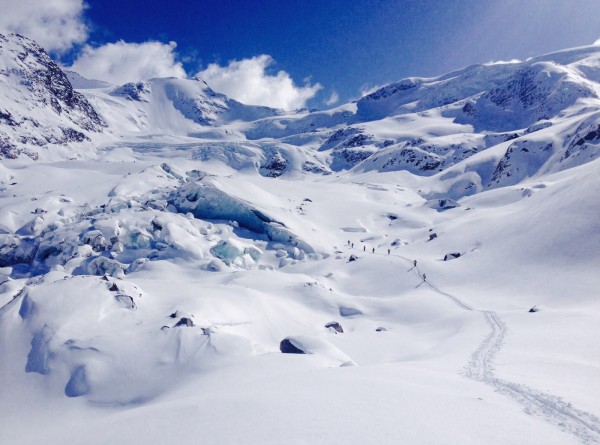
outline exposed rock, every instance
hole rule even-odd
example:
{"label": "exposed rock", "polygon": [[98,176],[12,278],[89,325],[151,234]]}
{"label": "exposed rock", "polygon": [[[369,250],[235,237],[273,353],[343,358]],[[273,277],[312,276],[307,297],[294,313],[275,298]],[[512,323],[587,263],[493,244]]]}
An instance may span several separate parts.
{"label": "exposed rock", "polygon": [[448,198],[441,199],[434,199],[428,200],[425,205],[439,212],[459,207],[462,206],[458,202],[452,199]]}
{"label": "exposed rock", "polygon": [[337,333],[344,333],[344,331],[340,323],[338,322],[333,321],[326,324],[325,327],[334,331]]}
{"label": "exposed rock", "polygon": [[305,352],[301,349],[295,346],[290,339],[286,338],[280,342],[280,351],[285,354],[305,354]]}
{"label": "exposed rock", "polygon": [[454,253],[449,253],[444,256],[444,261],[447,261],[458,258],[461,256],[461,253],[457,252],[452,252]]}
{"label": "exposed rock", "polygon": [[265,162],[259,169],[259,173],[264,176],[274,178],[281,176],[287,168],[287,161],[279,151],[275,151]]}
{"label": "exposed rock", "polygon": [[135,83],[128,83],[121,86],[113,90],[111,94],[115,96],[120,96],[132,101],[144,102],[148,102],[147,97],[151,90],[150,83],[146,82],[139,82]]}
{"label": "exposed rock", "polygon": [[193,327],[194,325],[193,321],[190,319],[192,318],[182,317],[175,325],[174,327]]}
{"label": "exposed rock", "polygon": [[360,258],[357,255],[353,254],[351,254],[349,258],[348,262],[353,262],[358,260]]}
{"label": "exposed rock", "polygon": [[23,101],[29,103],[29,109],[36,109],[36,113],[29,113],[14,100],[3,98],[2,103],[7,109],[0,111],[0,157],[15,158],[23,154],[34,159],[38,157],[38,148],[54,145],[63,146],[72,143],[78,143],[90,140],[86,133],[103,132],[106,124],[83,95],[74,90],[66,75],[39,45],[30,39],[14,34],[0,35],[0,55],[3,61],[0,71],[0,85],[7,86],[2,90],[18,92]]}

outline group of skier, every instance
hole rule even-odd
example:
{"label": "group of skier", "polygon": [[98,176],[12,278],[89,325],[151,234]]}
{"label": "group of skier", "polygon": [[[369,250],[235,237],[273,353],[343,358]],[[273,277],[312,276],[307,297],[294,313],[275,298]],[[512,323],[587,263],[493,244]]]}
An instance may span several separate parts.
{"label": "group of skier", "polygon": [[[354,247],[354,243],[349,240],[348,239],[347,244],[347,245],[353,249]],[[422,277],[423,281],[426,282],[427,275],[423,272]],[[413,260],[413,268],[417,267],[417,259]],[[363,246],[363,252],[366,252],[367,247],[364,243]],[[387,254],[390,255],[391,253],[391,249],[387,247]],[[375,247],[372,247],[371,252],[371,253],[375,254]]]}

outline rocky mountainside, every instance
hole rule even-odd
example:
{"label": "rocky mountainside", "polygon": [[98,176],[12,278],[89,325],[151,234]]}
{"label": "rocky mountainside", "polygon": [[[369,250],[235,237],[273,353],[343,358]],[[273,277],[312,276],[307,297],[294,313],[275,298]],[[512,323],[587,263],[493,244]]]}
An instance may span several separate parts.
{"label": "rocky mountainside", "polygon": [[38,158],[41,149],[79,145],[89,146],[90,135],[104,131],[106,127],[105,122],[82,94],[74,90],[66,75],[39,45],[24,37],[17,35],[0,35],[0,153],[2,157],[12,158],[22,155]]}

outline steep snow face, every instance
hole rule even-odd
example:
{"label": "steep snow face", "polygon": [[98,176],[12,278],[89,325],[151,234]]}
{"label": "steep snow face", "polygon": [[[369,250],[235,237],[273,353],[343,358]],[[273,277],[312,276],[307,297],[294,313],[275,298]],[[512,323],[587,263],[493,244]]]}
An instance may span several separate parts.
{"label": "steep snow face", "polygon": [[434,78],[409,78],[382,88],[360,99],[357,104],[357,117],[362,120],[374,120],[399,114],[413,113],[449,105],[490,90],[498,86],[518,69],[519,64],[505,64],[501,65],[474,65],[446,75]]}
{"label": "steep snow face", "polygon": [[83,91],[92,103],[115,131],[120,134],[136,133],[169,134],[185,137],[206,133],[207,127],[216,128],[235,121],[253,121],[264,117],[278,115],[279,111],[271,108],[245,105],[214,92],[203,81],[196,79],[186,79],[167,78],[163,79],[152,79],[123,85],[115,88],[87,89]]}
{"label": "steep snow face", "polygon": [[556,117],[562,112],[575,104],[578,100],[588,98],[598,98],[596,93],[597,85],[578,74],[572,69],[550,62],[539,62],[529,65],[525,65],[500,85],[488,91],[474,101],[468,101],[463,107],[463,114],[459,120],[472,123],[476,131],[488,130],[493,131],[509,131],[527,127],[542,119],[546,120]]}
{"label": "steep snow face", "polygon": [[58,66],[50,58],[43,49],[34,42],[22,36],[10,34],[0,36],[0,93],[1,97],[0,120],[0,156],[10,158],[24,154],[36,159],[48,146],[67,147],[84,143],[90,151],[90,134],[103,132],[107,125],[81,93],[74,91],[68,79]]}
{"label": "steep snow face", "polygon": [[110,83],[103,81],[92,79],[88,79],[82,76],[76,72],[67,70],[63,70],[69,81],[74,89],[90,89],[110,87]]}

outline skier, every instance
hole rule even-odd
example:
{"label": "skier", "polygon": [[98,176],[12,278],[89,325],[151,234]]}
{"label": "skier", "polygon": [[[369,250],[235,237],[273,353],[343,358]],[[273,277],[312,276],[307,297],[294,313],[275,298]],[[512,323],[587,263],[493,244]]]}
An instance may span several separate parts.
{"label": "skier", "polygon": [[425,283],[426,279],[426,275],[427,274],[423,273],[423,280]]}
{"label": "skier", "polygon": [[417,265],[417,261],[415,258],[413,265],[414,263],[414,267],[418,266]]}
{"label": "skier", "polygon": [[388,247],[387,252],[389,256],[390,254],[390,250]]}
{"label": "skier", "polygon": [[373,246],[372,251],[373,255],[375,253],[375,249]]}
{"label": "skier", "polygon": [[354,243],[351,243],[351,247],[354,248]]}
{"label": "skier", "polygon": [[363,249],[363,251],[366,252],[366,247],[364,244]]}

